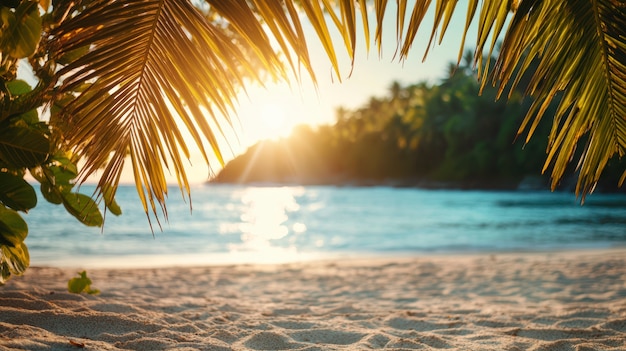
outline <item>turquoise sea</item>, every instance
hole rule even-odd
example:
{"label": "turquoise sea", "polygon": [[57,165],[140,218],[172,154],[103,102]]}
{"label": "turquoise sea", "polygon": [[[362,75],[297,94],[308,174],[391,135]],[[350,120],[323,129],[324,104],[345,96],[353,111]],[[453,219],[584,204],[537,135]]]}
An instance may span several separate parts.
{"label": "turquoise sea", "polygon": [[[31,256],[31,265],[69,266],[73,267],[158,266],[246,263],[276,263],[316,259],[352,257],[426,255],[431,254],[605,248],[626,246],[626,196],[622,194],[591,194],[583,206],[572,193],[529,192],[430,190],[384,187],[283,186],[198,185],[192,189],[192,202],[182,200],[178,188],[171,188],[167,207],[169,222],[161,219],[162,231],[153,219],[154,234],[150,228],[133,186],[120,187],[117,197],[124,213],[118,217],[107,214],[104,229],[84,227],[68,214],[62,206],[51,205],[41,198],[37,207],[25,215],[30,231],[27,241]],[[83,185],[81,192],[90,193],[94,189]]]}

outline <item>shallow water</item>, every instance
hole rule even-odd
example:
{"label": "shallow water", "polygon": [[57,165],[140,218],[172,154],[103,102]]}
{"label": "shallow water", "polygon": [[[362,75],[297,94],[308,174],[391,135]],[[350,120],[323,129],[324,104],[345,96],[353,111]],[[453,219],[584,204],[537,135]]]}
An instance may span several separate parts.
{"label": "shallow water", "polygon": [[[133,187],[120,187],[118,199],[124,213],[120,218],[107,213],[105,228],[89,228],[80,224],[60,206],[48,204],[41,197],[37,207],[25,217],[31,230],[26,242],[31,252],[31,265],[72,266],[163,266],[196,264],[285,262],[312,259],[378,255],[421,255],[433,253],[460,253],[491,251],[529,251],[563,249],[605,248],[626,245],[626,195],[592,194],[582,207],[572,193],[462,191],[405,189],[382,187],[329,187],[325,186],[261,187],[225,185],[196,186],[192,191],[192,211],[188,202],[182,201],[179,190],[172,187],[167,207],[169,222],[163,222],[162,232],[152,219],[156,229],[153,234]],[[85,186],[82,191],[88,194],[93,189]]]}

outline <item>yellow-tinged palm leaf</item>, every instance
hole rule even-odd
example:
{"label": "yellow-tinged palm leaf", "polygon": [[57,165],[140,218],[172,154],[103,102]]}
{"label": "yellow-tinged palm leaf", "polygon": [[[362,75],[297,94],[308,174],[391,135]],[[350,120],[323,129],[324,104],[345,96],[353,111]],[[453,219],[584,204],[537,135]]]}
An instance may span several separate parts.
{"label": "yellow-tinged palm leaf", "polygon": [[340,7],[342,14],[343,23],[345,23],[344,28],[345,26],[346,31],[344,31],[344,37],[349,44],[349,54],[352,58],[352,64],[354,64],[354,57],[356,46],[356,39],[357,41],[356,32],[356,15],[352,0],[344,0],[340,2]]}
{"label": "yellow-tinged palm leaf", "polygon": [[[253,0],[254,7],[260,15],[276,40],[294,72],[299,71],[291,55],[292,47],[295,54],[299,56],[299,60],[304,66],[315,82],[314,74],[310,65],[306,39],[303,32],[296,10],[290,2],[284,4],[280,1],[275,1]],[[231,19],[234,23],[238,20]]]}
{"label": "yellow-tinged palm leaf", "polygon": [[370,47],[370,32],[368,15],[367,6],[367,0],[358,0],[358,1],[360,5],[361,17],[364,28],[363,29],[365,38],[366,47],[366,51],[368,51],[369,53]]}
{"label": "yellow-tinged palm leaf", "polygon": [[[382,40],[382,36],[383,20],[386,12],[387,0],[374,0],[376,22],[375,41],[377,45],[378,50],[381,51]],[[400,28],[400,26],[403,26],[403,18],[398,18],[398,22],[397,20],[398,27],[396,31],[398,35],[403,31]],[[398,36],[397,38],[398,44],[402,38]],[[399,4],[400,7],[400,1]]]}
{"label": "yellow-tinged palm leaf", "polygon": [[[216,133],[231,122],[226,117],[246,77],[261,80],[246,54],[251,51],[271,75],[284,76],[283,66],[264,30],[249,8],[241,1],[216,0],[214,4],[225,18],[237,24],[243,42],[234,42],[217,23],[209,23],[190,2],[177,0],[105,0],[96,2],[77,16],[62,23],[53,33],[60,57],[67,52],[87,46],[91,48],[88,53],[64,67],[58,74],[64,78],[60,93],[83,92],[51,121],[62,130],[64,137],[86,161],[82,174],[83,178],[104,167],[99,186],[117,185],[125,158],[130,155],[138,190],[146,211],[157,212],[157,203],[162,206],[167,194],[164,166],[177,175],[181,188],[189,189],[183,160],[189,157],[187,141],[182,137],[181,125],[188,130],[208,163],[208,156],[202,144],[207,139],[213,153],[222,161]],[[302,37],[293,37],[288,42],[297,43]],[[86,89],[81,89],[86,81],[94,82]],[[216,130],[206,119],[213,119]]]}
{"label": "yellow-tinged palm leaf", "polygon": [[[437,1],[435,8],[435,25],[439,27],[439,23],[443,20],[441,31],[438,42],[441,43],[442,40],[448,26],[457,3],[457,1]],[[436,33],[435,31],[432,31],[431,36],[429,41],[432,43],[434,40]],[[429,50],[431,46],[429,45],[427,48],[423,59],[425,60]]]}
{"label": "yellow-tinged palm leaf", "polygon": [[[416,37],[419,28],[426,14],[431,3],[431,0],[424,0],[426,1],[415,2],[413,10],[410,19],[407,30],[406,37],[400,51],[400,57],[403,58],[407,57],[410,49]],[[404,18],[404,14],[398,14],[398,17],[403,16]]]}
{"label": "yellow-tinged palm leaf", "polygon": [[[340,80],[341,75],[335,49],[326,20],[324,10],[317,0],[303,0],[299,3],[310,21],[319,38],[320,38],[321,43],[325,50],[337,76]],[[351,47],[351,45],[347,45],[347,47]],[[333,12],[331,8],[331,12]]]}
{"label": "yellow-tinged palm leaf", "polygon": [[576,193],[584,195],[592,191],[609,159],[616,155],[623,156],[626,149],[626,40],[626,5],[623,1],[607,0],[572,0],[568,1],[521,1],[507,32],[496,67],[495,77],[506,82],[520,64],[523,69],[518,72],[515,82],[518,82],[526,67],[530,66],[531,60],[537,60],[538,64],[527,90],[536,99],[519,132],[529,126],[529,137],[551,102],[557,97],[560,101],[554,119],[547,159],[544,170],[552,165],[553,186],[557,186],[583,135],[587,140],[578,164],[579,176]]}

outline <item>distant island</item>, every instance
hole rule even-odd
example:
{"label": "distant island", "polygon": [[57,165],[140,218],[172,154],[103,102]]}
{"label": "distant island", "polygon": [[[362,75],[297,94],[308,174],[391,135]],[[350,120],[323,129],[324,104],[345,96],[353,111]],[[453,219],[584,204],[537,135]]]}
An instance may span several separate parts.
{"label": "distant island", "polygon": [[[296,128],[288,138],[259,142],[227,164],[212,181],[218,183],[332,185],[372,186],[377,185],[430,188],[490,189],[550,189],[550,167],[542,175],[552,122],[546,117],[534,129],[533,137],[526,143],[527,130],[518,130],[532,100],[524,98],[521,91],[512,91],[509,99],[497,99],[497,90],[487,85],[480,94],[480,87],[473,71],[468,65],[457,67],[451,64],[449,76],[437,84],[419,83],[402,87],[397,81],[391,84],[388,95],[381,98],[373,97],[363,106],[354,110],[336,109],[336,124],[316,127],[302,126]],[[597,190],[618,191],[618,183],[626,164],[618,159],[613,159],[605,170]],[[563,190],[574,190],[576,182],[575,163],[557,188]],[[579,155],[574,155],[573,160],[578,160]]]}
{"label": "distant island", "polygon": [[[245,153],[232,160],[211,182],[264,185],[326,185],[349,186],[375,186],[412,187],[438,189],[550,189],[548,176],[524,175],[513,175],[499,178],[491,177],[484,178],[444,179],[408,173],[404,174],[393,173],[393,169],[384,168],[390,166],[384,158],[373,159],[360,166],[371,171],[358,172],[345,166],[354,163],[347,159],[345,164],[333,163],[332,159],[324,157],[318,150],[309,148],[293,136],[279,141],[263,141],[256,144]],[[343,152],[337,150],[339,157]]]}

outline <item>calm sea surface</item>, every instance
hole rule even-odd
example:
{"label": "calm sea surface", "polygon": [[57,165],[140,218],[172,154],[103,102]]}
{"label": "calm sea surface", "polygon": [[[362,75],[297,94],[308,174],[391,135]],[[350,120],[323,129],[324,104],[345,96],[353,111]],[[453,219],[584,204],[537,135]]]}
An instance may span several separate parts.
{"label": "calm sea surface", "polygon": [[[68,214],[62,206],[51,205],[41,198],[37,207],[25,216],[31,232],[26,240],[31,254],[31,265],[74,266],[153,266],[234,263],[276,263],[311,259],[382,255],[422,255],[434,253],[463,253],[485,251],[529,251],[561,249],[607,248],[626,245],[626,195],[592,194],[582,207],[573,194],[542,192],[496,192],[402,189],[383,187],[263,187],[216,185],[196,186],[192,191],[192,212],[188,202],[183,201],[177,188],[172,188],[167,206],[170,222],[162,222],[162,232],[156,224],[153,234],[133,187],[120,187],[118,199],[124,213],[121,217],[107,215],[104,229],[84,227]],[[83,186],[82,192],[89,194],[92,188]]]}

